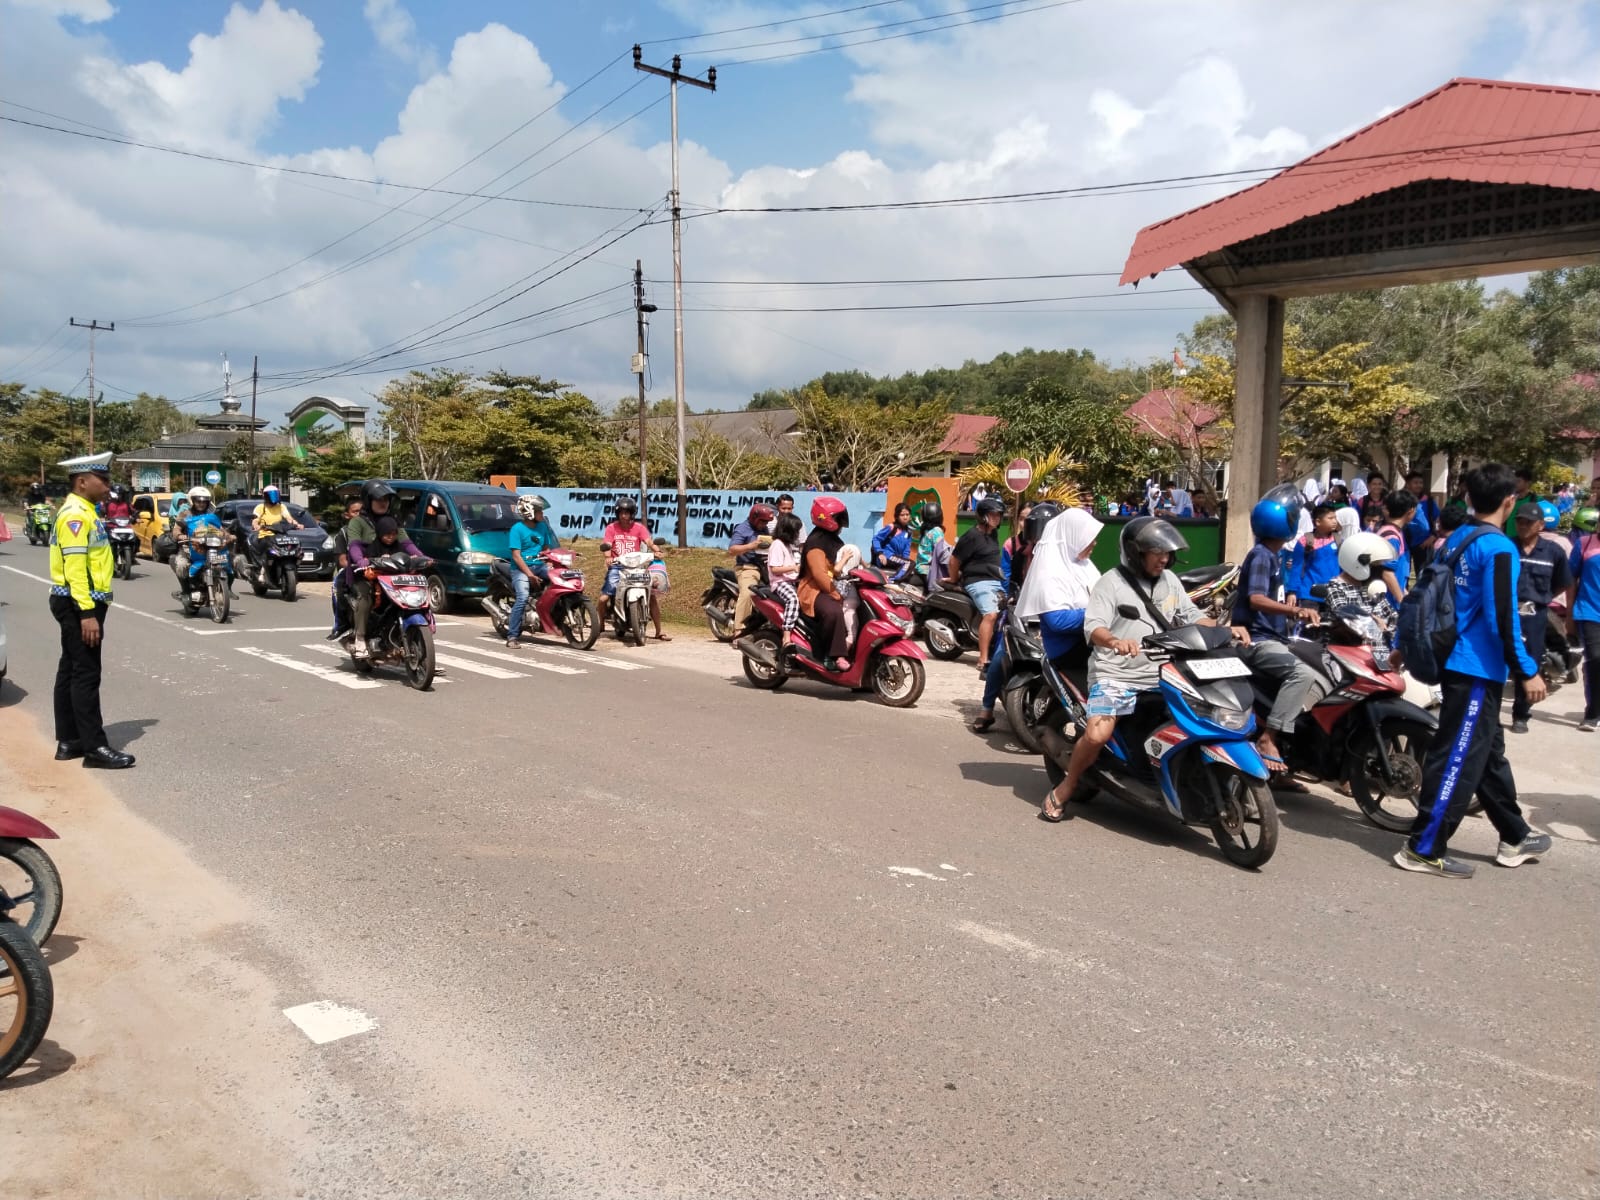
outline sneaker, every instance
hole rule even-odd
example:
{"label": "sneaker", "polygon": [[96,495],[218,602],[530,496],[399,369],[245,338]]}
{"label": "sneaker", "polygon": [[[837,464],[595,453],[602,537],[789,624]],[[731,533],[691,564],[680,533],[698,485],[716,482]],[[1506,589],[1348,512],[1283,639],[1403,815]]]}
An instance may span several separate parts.
{"label": "sneaker", "polygon": [[1578,723],[1577,730],[1584,732],[1594,732],[1600,723],[1600,719],[1587,717]]}
{"label": "sneaker", "polygon": [[339,629],[333,629],[324,639],[329,642],[339,642],[344,636],[343,631]]}
{"label": "sneaker", "polygon": [[1406,845],[1392,857],[1395,865],[1403,870],[1434,875],[1442,878],[1459,879],[1467,879],[1473,876],[1475,869],[1472,865],[1443,856],[1436,858],[1429,858],[1419,855]]}
{"label": "sneaker", "polygon": [[1510,732],[1518,734],[1527,734],[1529,731],[1529,725],[1527,720],[1523,719],[1515,719],[1510,726]]}
{"label": "sneaker", "polygon": [[1519,844],[1512,845],[1502,841],[1498,847],[1496,862],[1503,867],[1514,868],[1529,860],[1539,859],[1550,851],[1553,842],[1549,835],[1530,831]]}

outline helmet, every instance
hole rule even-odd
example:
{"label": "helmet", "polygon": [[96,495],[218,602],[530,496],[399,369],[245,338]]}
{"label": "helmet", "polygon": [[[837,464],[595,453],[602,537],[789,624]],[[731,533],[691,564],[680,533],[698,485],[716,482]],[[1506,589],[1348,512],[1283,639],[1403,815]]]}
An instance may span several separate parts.
{"label": "helmet", "polygon": [[519,517],[526,520],[537,520],[548,506],[547,501],[539,494],[525,494],[518,497],[516,504],[516,511]]}
{"label": "helmet", "polygon": [[1143,571],[1142,554],[1152,551],[1165,551],[1172,554],[1188,548],[1188,543],[1175,527],[1163,519],[1146,516],[1133,519],[1124,526],[1120,539],[1120,560],[1123,566],[1142,575]]}
{"label": "helmet", "polygon": [[1285,483],[1270,490],[1252,507],[1250,520],[1253,534],[1263,540],[1285,540],[1294,537],[1298,531],[1303,497],[1293,483]]}
{"label": "helmet", "polygon": [[189,490],[188,495],[191,504],[202,502],[209,503],[213,498],[209,489],[204,486],[197,485]]}
{"label": "helmet", "polygon": [[281,499],[281,493],[279,489],[276,485],[267,485],[263,490],[263,498],[267,504],[275,505],[279,503]]}
{"label": "helmet", "polygon": [[392,500],[395,494],[394,490],[390,486],[378,479],[369,479],[362,484],[361,495],[364,506],[369,506],[377,500],[388,498]]}
{"label": "helmet", "polygon": [[618,515],[625,511],[636,516],[637,512],[637,504],[631,497],[625,496],[620,498],[615,502],[614,509]]}
{"label": "helmet", "polygon": [[994,515],[1003,516],[1006,510],[1006,504],[997,498],[991,497],[984,497],[975,507],[975,513],[979,516]]}
{"label": "helmet", "polygon": [[1021,539],[1024,543],[1037,544],[1042,536],[1046,525],[1053,519],[1064,511],[1063,506],[1056,502],[1047,500],[1036,504],[1023,524],[1021,532]]}
{"label": "helmet", "polygon": [[925,530],[937,526],[942,527],[944,523],[941,503],[936,500],[929,500],[922,503],[919,517],[921,528]]}
{"label": "helmet", "polygon": [[1375,571],[1386,565],[1392,565],[1396,558],[1396,551],[1387,539],[1373,532],[1362,531],[1348,537],[1337,552],[1340,569],[1356,581],[1366,581],[1373,577]]}
{"label": "helmet", "polygon": [[1554,531],[1559,523],[1560,514],[1555,504],[1547,500],[1540,500],[1538,505],[1543,516],[1544,529]]}
{"label": "helmet", "polygon": [[1600,508],[1589,506],[1577,510],[1574,516],[1573,527],[1577,531],[1592,533],[1597,532],[1597,524],[1600,524]]}
{"label": "helmet", "polygon": [[835,532],[848,525],[848,513],[845,504],[834,496],[822,495],[813,502],[810,512],[811,520],[814,525],[828,531]]}
{"label": "helmet", "polygon": [[116,484],[111,487],[108,494],[109,499],[120,502],[125,500],[127,495],[126,490],[122,485]]}
{"label": "helmet", "polygon": [[751,507],[748,517],[749,524],[755,525],[758,521],[763,520],[769,523],[775,518],[776,512],[772,507],[763,503],[756,503]]}

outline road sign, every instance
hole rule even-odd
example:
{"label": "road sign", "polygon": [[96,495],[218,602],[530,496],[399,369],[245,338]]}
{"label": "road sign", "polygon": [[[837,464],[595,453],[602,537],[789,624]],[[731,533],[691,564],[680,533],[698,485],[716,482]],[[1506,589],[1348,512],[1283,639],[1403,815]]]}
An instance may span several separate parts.
{"label": "road sign", "polygon": [[1018,458],[1013,460],[1007,465],[1004,476],[1006,487],[1013,493],[1020,494],[1027,490],[1033,479],[1033,469],[1031,463],[1025,458]]}
{"label": "road sign", "polygon": [[215,486],[222,482],[222,475],[220,471],[212,469],[206,473],[205,478],[207,484]]}

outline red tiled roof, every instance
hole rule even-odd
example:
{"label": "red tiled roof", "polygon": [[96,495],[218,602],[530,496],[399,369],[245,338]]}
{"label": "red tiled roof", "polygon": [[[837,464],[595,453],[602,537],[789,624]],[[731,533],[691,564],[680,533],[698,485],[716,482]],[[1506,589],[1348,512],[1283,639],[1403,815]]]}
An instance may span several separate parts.
{"label": "red tiled roof", "polygon": [[1163,439],[1188,442],[1196,440],[1220,418],[1220,413],[1194,400],[1181,388],[1151,390],[1124,410],[1125,414],[1151,433]]}
{"label": "red tiled roof", "polygon": [[951,455],[973,455],[978,453],[980,440],[999,420],[995,417],[976,414],[954,414],[947,433],[937,453]]}
{"label": "red tiled roof", "polygon": [[1132,283],[1179,264],[1382,192],[1429,179],[1600,190],[1600,91],[1459,77],[1255,186],[1140,230],[1129,255],[1120,283]]}

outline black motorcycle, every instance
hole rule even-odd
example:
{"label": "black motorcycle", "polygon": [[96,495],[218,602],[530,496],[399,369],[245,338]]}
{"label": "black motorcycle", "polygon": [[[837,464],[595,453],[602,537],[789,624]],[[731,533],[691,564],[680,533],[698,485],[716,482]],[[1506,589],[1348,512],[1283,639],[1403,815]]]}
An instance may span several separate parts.
{"label": "black motorcycle", "polygon": [[254,544],[254,539],[244,537],[244,551],[236,556],[236,573],[249,582],[256,595],[264,597],[270,588],[278,589],[285,601],[294,601],[297,593],[299,564],[303,548],[294,537],[288,524],[280,524],[273,527],[265,527],[259,531],[259,545]]}
{"label": "black motorcycle", "polygon": [[107,520],[107,531],[114,557],[114,574],[126,580],[131,580],[134,562],[138,552],[138,536],[134,529],[132,519],[125,517],[114,517]]}
{"label": "black motorcycle", "polygon": [[731,642],[738,632],[734,625],[734,614],[736,609],[739,589],[735,572],[732,568],[714,567],[712,583],[701,596],[701,606],[706,615],[710,631],[717,641],[725,643]]}
{"label": "black motorcycle", "polygon": [[1037,628],[1008,613],[1005,618],[1004,634],[1008,673],[1003,692],[1003,701],[1007,719],[1018,742],[1031,753],[1043,753],[1036,733],[1051,704],[1051,688],[1045,674],[1042,638]]}
{"label": "black motorcycle", "polygon": [[963,588],[957,587],[935,588],[923,596],[913,605],[913,615],[929,653],[935,658],[944,661],[954,661],[968,651],[979,648],[978,629],[980,621],[974,605]]}

